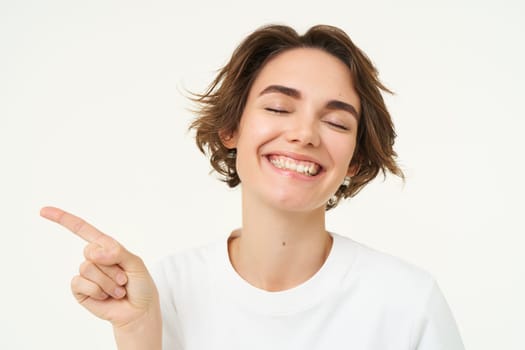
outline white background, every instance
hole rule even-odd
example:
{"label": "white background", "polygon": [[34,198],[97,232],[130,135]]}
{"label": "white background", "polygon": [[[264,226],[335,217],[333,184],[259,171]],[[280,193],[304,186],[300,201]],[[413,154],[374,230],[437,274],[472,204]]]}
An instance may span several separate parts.
{"label": "white background", "polygon": [[303,1],[157,1],[0,1],[0,226],[0,349],[113,349],[111,325],[92,316],[75,303],[68,286],[82,259],[83,241],[37,216],[41,205],[56,205],[82,216],[122,242],[150,265],[166,254],[223,237],[240,224],[239,190],[230,190],[209,173],[208,161],[199,153],[187,128],[192,118],[184,90],[202,91],[244,36],[265,23],[286,23],[302,32],[312,25],[322,22],[342,27],[373,60],[384,82],[397,93],[386,100],[397,125],[399,159],[407,175],[406,185],[395,179],[374,182],[355,198],[328,214],[328,228],[413,263],[431,272],[437,279],[457,319],[467,349],[524,349],[525,293],[523,152],[525,59],[525,11],[521,1],[316,1],[314,6]]}

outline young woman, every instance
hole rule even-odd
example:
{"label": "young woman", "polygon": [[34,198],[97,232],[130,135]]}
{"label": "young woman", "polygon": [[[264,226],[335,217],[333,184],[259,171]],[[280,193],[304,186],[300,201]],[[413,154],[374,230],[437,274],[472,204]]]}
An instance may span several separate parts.
{"label": "young woman", "polygon": [[304,36],[285,26],[266,26],[245,38],[205,93],[194,98],[200,106],[198,117],[191,126],[195,131],[198,148],[209,154],[213,167],[231,187],[242,184],[242,227],[232,232],[227,240],[165,258],[155,269],[152,278],[141,260],[127,251],[118,243],[77,217],[56,208],[42,208],[42,216],[61,224],[88,241],[79,275],[72,280],[72,290],[78,301],[94,314],[112,322],[119,349],[384,349],[452,350],[464,349],[453,317],[434,279],[427,273],[395,258],[366,247],[348,238],[325,230],[325,211],[336,206],[340,199],[353,196],[380,172],[403,176],[395,161],[393,124],[381,96],[381,90],[388,91],[378,80],[376,70],[368,59],[341,30],[328,26],[314,26]]}

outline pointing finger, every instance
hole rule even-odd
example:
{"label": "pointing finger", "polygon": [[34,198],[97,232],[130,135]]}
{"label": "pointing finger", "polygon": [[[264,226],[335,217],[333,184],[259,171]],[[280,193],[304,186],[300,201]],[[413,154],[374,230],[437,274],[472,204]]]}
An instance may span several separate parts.
{"label": "pointing finger", "polygon": [[[98,265],[110,266],[113,265],[119,265],[126,272],[131,271],[145,273],[147,274],[147,270],[142,260],[138,257],[128,251],[114,239],[104,234],[94,227],[82,219],[60,209],[52,207],[43,207],[40,212],[41,216],[61,225],[85,240],[90,243],[86,249],[91,251],[85,255]],[[98,245],[98,248],[94,248]]]}
{"label": "pointing finger", "polygon": [[103,243],[100,241],[110,237],[108,237],[93,226],[82,219],[58,208],[50,207],[45,207],[40,210],[40,215],[45,218],[57,223],[66,228],[88,242],[98,242]]}

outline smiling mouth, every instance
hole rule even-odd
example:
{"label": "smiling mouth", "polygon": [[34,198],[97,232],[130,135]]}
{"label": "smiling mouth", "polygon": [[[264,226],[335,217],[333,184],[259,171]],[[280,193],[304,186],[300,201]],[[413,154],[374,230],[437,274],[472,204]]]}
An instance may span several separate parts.
{"label": "smiling mouth", "polygon": [[305,161],[299,161],[285,156],[279,155],[268,155],[267,157],[271,164],[277,168],[285,170],[289,170],[303,175],[310,176],[316,176],[321,171],[322,167],[318,164],[313,162]]}

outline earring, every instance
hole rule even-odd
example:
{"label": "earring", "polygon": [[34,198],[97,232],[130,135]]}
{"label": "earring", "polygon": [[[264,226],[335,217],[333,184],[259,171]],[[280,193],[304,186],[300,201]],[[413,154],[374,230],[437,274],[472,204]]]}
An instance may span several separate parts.
{"label": "earring", "polygon": [[351,177],[349,176],[345,176],[344,180],[340,187],[334,195],[327,201],[328,208],[332,208],[336,206],[340,200],[342,198],[346,198],[344,194],[346,191],[351,182]]}
{"label": "earring", "polygon": [[232,149],[230,149],[227,154],[227,158],[231,159],[235,159],[236,157],[237,150],[234,148]]}

